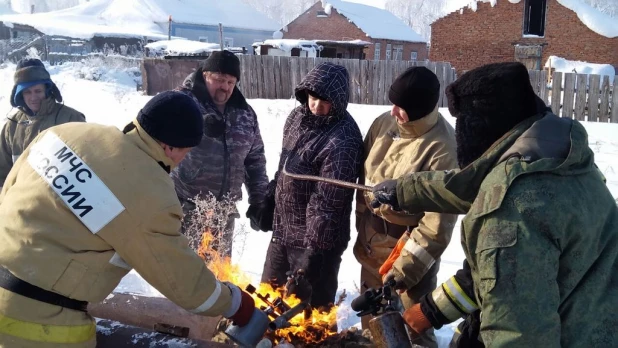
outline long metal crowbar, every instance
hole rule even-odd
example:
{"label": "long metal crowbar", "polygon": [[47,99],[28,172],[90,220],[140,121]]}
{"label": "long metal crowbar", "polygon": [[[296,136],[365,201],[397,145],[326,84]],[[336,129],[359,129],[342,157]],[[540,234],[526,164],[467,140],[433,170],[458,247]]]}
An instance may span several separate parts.
{"label": "long metal crowbar", "polygon": [[360,190],[361,191],[367,191],[371,192],[373,189],[373,187],[365,185],[353,183],[342,180],[311,175],[289,173],[286,168],[287,168],[287,157],[282,168],[282,173],[285,175],[295,179],[311,181],[319,182],[323,182],[347,188]]}

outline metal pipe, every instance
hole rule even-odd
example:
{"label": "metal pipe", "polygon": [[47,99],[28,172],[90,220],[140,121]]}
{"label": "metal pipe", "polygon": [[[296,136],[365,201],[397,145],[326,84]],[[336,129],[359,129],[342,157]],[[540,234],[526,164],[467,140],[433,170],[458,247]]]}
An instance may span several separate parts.
{"label": "metal pipe", "polygon": [[304,309],[308,306],[308,302],[301,302],[287,311],[283,313],[278,317],[274,320],[269,323],[269,329],[272,331],[286,327],[286,326],[293,317],[303,312]]}
{"label": "metal pipe", "polygon": [[361,191],[366,191],[371,192],[373,189],[373,187],[365,185],[353,183],[342,180],[330,178],[326,178],[312,175],[300,174],[289,173],[286,168],[287,162],[287,158],[282,169],[282,173],[285,175],[295,179],[311,181],[319,182],[323,182],[347,188],[354,189]]}

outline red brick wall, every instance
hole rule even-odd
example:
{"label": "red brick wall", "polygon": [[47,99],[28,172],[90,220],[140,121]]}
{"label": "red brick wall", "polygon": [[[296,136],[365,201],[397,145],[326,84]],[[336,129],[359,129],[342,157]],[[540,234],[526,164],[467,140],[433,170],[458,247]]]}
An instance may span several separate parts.
{"label": "red brick wall", "polygon": [[618,38],[607,38],[592,31],[579,20],[576,13],[559,4],[556,0],[548,0],[545,27],[545,36],[541,38],[522,38],[524,8],[525,0],[513,4],[505,0],[498,0],[496,6],[492,7],[489,3],[477,2],[477,12],[465,8],[462,15],[458,10],[432,23],[430,61],[449,61],[460,72],[488,63],[514,60],[514,45],[546,44],[543,48],[542,65],[544,65],[550,55],[558,56],[571,60],[577,60],[595,63],[607,63],[618,66]]}
{"label": "red brick wall", "polygon": [[[316,39],[331,40],[352,40],[357,39],[374,43],[380,42],[381,59],[385,59],[386,55],[386,44],[391,42],[391,45],[403,45],[403,60],[409,60],[412,51],[417,51],[418,56],[417,60],[424,60],[428,58],[427,47],[425,43],[416,43],[378,39],[373,39],[367,36],[364,32],[342,15],[337,12],[336,9],[332,9],[330,16],[323,18],[317,18],[317,12],[323,10],[321,3],[319,1],[289,24],[287,26],[287,31],[283,30],[283,39],[303,39],[312,40]],[[365,49],[366,59],[370,60],[374,60],[374,45],[370,45]]]}

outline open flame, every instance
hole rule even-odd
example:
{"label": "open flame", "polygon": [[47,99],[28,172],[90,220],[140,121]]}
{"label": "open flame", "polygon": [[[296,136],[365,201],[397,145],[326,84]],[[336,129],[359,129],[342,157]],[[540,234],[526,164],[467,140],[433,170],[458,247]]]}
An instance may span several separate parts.
{"label": "open flame", "polygon": [[[294,343],[317,344],[332,336],[337,335],[336,322],[337,306],[333,306],[329,312],[321,312],[317,309],[312,309],[311,316],[307,319],[302,312],[289,320],[290,327],[279,329],[272,334],[266,334],[275,343],[279,343],[283,340]],[[198,253],[207,263],[209,268],[219,280],[228,281],[244,289],[251,283],[251,278],[240,269],[238,265],[231,264],[231,257],[219,255],[216,250],[209,247],[216,238],[207,227],[202,235],[202,239]],[[252,295],[257,306],[266,305],[257,295],[267,296],[270,301],[284,297],[285,288],[273,289],[271,285],[266,283],[261,283]],[[292,295],[284,299],[285,303],[291,307],[299,304],[301,300]]]}

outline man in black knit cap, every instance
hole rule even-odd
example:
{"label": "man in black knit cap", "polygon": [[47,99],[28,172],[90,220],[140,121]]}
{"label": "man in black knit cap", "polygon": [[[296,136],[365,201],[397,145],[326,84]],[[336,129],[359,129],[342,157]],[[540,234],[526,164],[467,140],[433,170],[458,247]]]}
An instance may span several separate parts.
{"label": "man in black knit cap", "polygon": [[[378,117],[372,125],[365,138],[366,156],[362,178],[367,185],[373,185],[388,179],[395,179],[410,172],[451,169],[457,167],[454,129],[439,113],[437,107],[440,85],[436,75],[425,67],[413,67],[401,74],[390,87],[389,98],[393,105],[392,110]],[[407,214],[393,211],[388,205],[373,209],[370,204],[374,198],[370,192],[358,192],[356,210],[356,227],[359,234],[353,252],[361,265],[361,281],[371,288],[379,287],[387,278],[394,278],[403,292],[401,297],[406,308],[418,302],[419,298],[436,287],[440,256],[449,243],[457,215],[432,213]],[[432,331],[412,343],[430,347],[437,347]],[[363,328],[368,326],[369,317],[362,317]]]}
{"label": "man in black knit cap", "polygon": [[[256,115],[236,85],[240,77],[240,60],[232,53],[226,50],[213,52],[194,73],[190,74],[178,89],[192,97],[198,103],[206,126],[201,144],[193,149],[177,169],[171,173],[185,216],[182,230],[189,238],[192,246],[196,251],[200,244],[202,231],[187,229],[194,218],[201,219],[195,212],[194,198],[203,199],[212,194],[219,201],[235,202],[242,199],[241,185],[245,184],[249,203],[254,209],[263,203],[268,183],[264,147]],[[240,215],[235,211],[216,226],[225,226],[220,230],[212,230],[217,237],[211,246],[222,255],[231,256],[234,222]]]}
{"label": "man in black knit cap", "polygon": [[233,284],[219,281],[195,252],[189,248],[186,238],[180,232],[182,213],[169,173],[191,149],[201,143],[204,126],[200,110],[191,97],[176,91],[168,91],[156,95],[141,109],[137,118],[121,131],[115,127],[84,123],[66,123],[41,132],[14,165],[7,178],[0,197],[0,315],[11,327],[0,325],[0,347],[95,347],[95,321],[87,312],[87,302],[102,302],[130,270],[134,269],[155,288],[176,304],[196,314],[213,317],[222,315],[242,326],[247,324],[255,308],[251,296]]}

